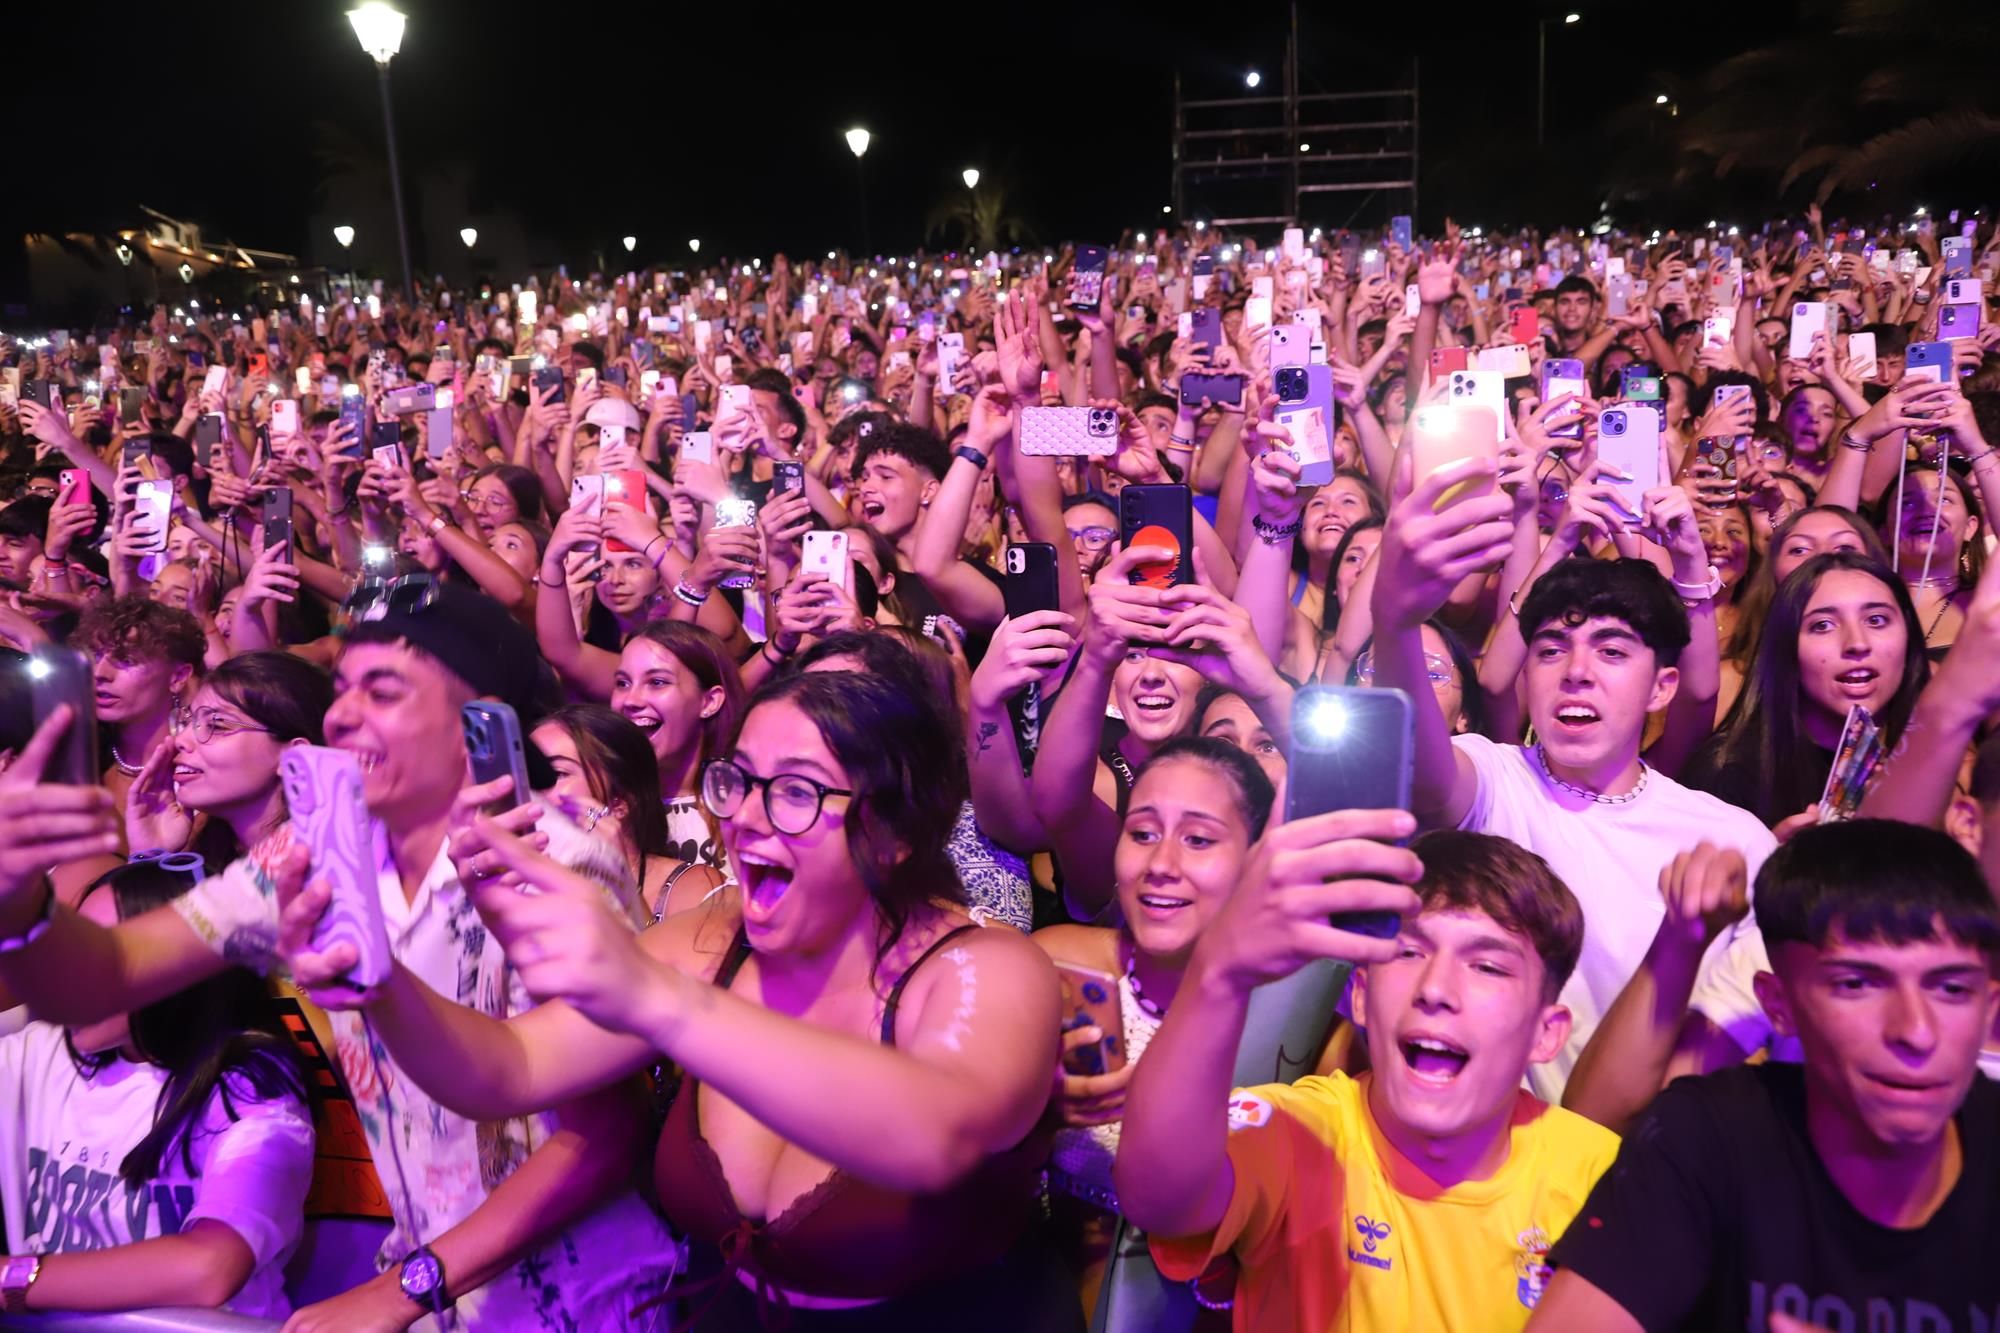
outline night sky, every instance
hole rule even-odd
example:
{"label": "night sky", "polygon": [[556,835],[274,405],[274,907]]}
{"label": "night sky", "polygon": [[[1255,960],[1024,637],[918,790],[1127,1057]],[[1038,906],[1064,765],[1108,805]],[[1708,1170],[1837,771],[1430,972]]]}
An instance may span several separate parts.
{"label": "night sky", "polygon": [[[1009,206],[1040,240],[1114,239],[1121,228],[1155,226],[1169,197],[1172,82],[1178,67],[1188,96],[1237,96],[1252,65],[1275,92],[1288,13],[1284,4],[1169,6],[868,5],[777,8],[741,5],[524,4],[513,0],[400,0],[411,22],[391,77],[419,268],[456,262],[457,228],[472,221],[502,254],[626,266],[617,236],[639,235],[638,260],[686,257],[686,237],[703,237],[703,255],[801,253],[859,242],[856,165],[840,135],[856,123],[875,134],[864,164],[872,241],[885,253],[919,243],[926,211],[955,192],[966,165],[1009,183]],[[233,0],[194,7],[24,8],[10,15],[11,180],[0,207],[8,231],[131,224],[140,202],[203,224],[210,236],[337,263],[331,224],[357,224],[363,264],[394,255],[379,171],[382,131],[375,75],[345,20],[346,0]],[[1506,210],[1514,220],[1580,220],[1603,164],[1590,136],[1605,97],[1646,97],[1650,84],[1781,33],[1796,3],[1675,6],[1676,31],[1704,34],[1666,50],[1655,6],[1581,2],[1582,23],[1563,25],[1561,4],[1384,5],[1385,18],[1324,2],[1301,6],[1306,89],[1335,90],[1395,75],[1422,46],[1423,225]],[[1533,156],[1536,17],[1550,15],[1550,159]],[[1353,201],[1327,203],[1318,223],[1346,221]]]}

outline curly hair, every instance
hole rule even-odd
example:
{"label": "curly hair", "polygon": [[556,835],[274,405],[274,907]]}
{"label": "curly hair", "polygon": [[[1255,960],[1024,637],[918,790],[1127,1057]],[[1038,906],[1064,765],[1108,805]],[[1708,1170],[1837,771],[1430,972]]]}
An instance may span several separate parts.
{"label": "curly hair", "polygon": [[71,639],[72,645],[97,656],[120,651],[137,658],[188,666],[198,672],[205,659],[206,638],[199,622],[191,613],[155,603],[141,596],[127,596],[92,606],[80,619]]}

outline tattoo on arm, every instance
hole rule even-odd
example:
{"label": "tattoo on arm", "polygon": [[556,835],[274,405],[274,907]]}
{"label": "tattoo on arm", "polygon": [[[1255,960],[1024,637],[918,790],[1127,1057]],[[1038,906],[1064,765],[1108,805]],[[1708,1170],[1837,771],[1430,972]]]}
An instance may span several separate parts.
{"label": "tattoo on arm", "polygon": [[990,721],[979,723],[975,737],[976,745],[975,758],[984,755],[990,750],[994,736],[999,732],[999,723]]}

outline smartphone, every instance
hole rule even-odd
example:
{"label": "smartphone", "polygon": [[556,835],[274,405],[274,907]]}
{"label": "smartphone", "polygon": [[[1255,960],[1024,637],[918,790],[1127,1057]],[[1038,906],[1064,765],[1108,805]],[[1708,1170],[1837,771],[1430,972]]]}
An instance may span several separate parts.
{"label": "smartphone", "polygon": [[203,385],[203,393],[225,394],[227,388],[228,374],[226,367],[214,366],[207,370]]}
{"label": "smartphone", "polygon": [[348,385],[343,389],[340,407],[340,419],[351,424],[352,437],[345,449],[348,457],[358,458],[367,438],[366,408],[365,401],[358,386]]}
{"label": "smartphone", "polygon": [[389,978],[393,963],[378,883],[376,845],[379,829],[365,806],[363,773],[358,759],[350,753],[325,747],[293,746],[281,752],[279,767],[294,839],[310,850],[309,878],[326,880],[332,895],[312,935],[312,950],[322,953],[338,942],[350,944],[358,960],[345,976],[348,983],[358,987],[376,986]]}
{"label": "smartphone", "polygon": [[1237,373],[1189,370],[1183,372],[1180,384],[1180,396],[1183,403],[1198,407],[1204,398],[1213,403],[1235,405],[1241,405],[1246,377]]}
{"label": "smartphone", "polygon": [[773,476],[772,495],[780,495],[805,491],[804,463],[796,460],[779,460],[773,463]]}
{"label": "smartphone", "polygon": [[1612,318],[1621,318],[1630,314],[1630,302],[1632,291],[1632,283],[1629,276],[1621,274],[1608,279],[1606,285],[1606,314]]}
{"label": "smartphone", "polygon": [[947,396],[954,392],[953,383],[961,364],[965,360],[964,335],[958,332],[945,332],[937,335],[936,347],[939,365],[939,388]]}
{"label": "smartphone", "polygon": [[1704,318],[1703,323],[1702,346],[1706,348],[1711,347],[1725,347],[1732,341],[1734,329],[1734,314],[1729,311],[1720,311]]}
{"label": "smartphone", "polygon": [[439,407],[426,412],[426,456],[434,462],[441,460],[451,451],[454,442],[453,427],[453,410],[449,407]]}
{"label": "smartphone", "polygon": [[1606,481],[1616,497],[1615,504],[1635,528],[1643,521],[1645,493],[1661,485],[1660,428],[1659,417],[1649,404],[1607,407],[1599,416],[1598,457],[1623,476],[1606,476]]}
{"label": "smartphone", "polygon": [[1413,233],[1412,220],[1409,216],[1398,215],[1391,218],[1390,229],[1390,239],[1393,244],[1401,248],[1407,256],[1413,249]]}
{"label": "smartphone", "polygon": [[805,533],[802,542],[801,569],[821,574],[826,581],[845,591],[850,588],[851,559],[849,554],[848,533],[844,530],[813,530]]}
{"label": "smartphone", "polygon": [[537,394],[553,390],[549,401],[555,403],[566,402],[563,374],[560,368],[546,364],[532,371],[531,380],[533,388]]}
{"label": "smartphone", "polygon": [[527,772],[526,751],[519,717],[509,705],[496,701],[480,699],[464,704],[460,710],[472,785],[482,785],[506,776],[511,778],[513,785],[509,794],[488,804],[487,813],[498,814],[526,802],[532,795]]}
{"label": "smartphone", "polygon": [[156,555],[165,553],[173,498],[171,482],[155,480],[141,480],[135,490],[134,507],[141,518],[150,518],[150,524],[154,531],[145,548],[146,553]]}
{"label": "smartphone", "polygon": [[1865,381],[1875,380],[1879,372],[1878,352],[1875,333],[1861,332],[1848,335],[1847,348],[1849,373]]}
{"label": "smartphone", "polygon": [[1979,278],[1950,278],[1944,284],[1944,300],[1950,304],[1980,304],[1983,298],[1983,284]]}
{"label": "smartphone", "polygon": [[224,419],[220,413],[204,413],[196,419],[193,442],[203,462],[207,462],[210,450],[221,442],[223,434]]}
{"label": "smartphone", "polygon": [[119,417],[121,424],[132,424],[138,422],[141,418],[146,391],[143,387],[121,387],[119,391]]}
{"label": "smartphone", "polygon": [[1270,326],[1273,318],[1273,305],[1271,297],[1254,295],[1245,302],[1243,313],[1243,324],[1246,329],[1251,329]]}
{"label": "smartphone", "polygon": [[1483,369],[1455,372],[1449,376],[1447,400],[1450,404],[1482,407],[1490,411],[1496,445],[1504,439],[1504,424],[1506,413],[1505,376],[1497,372]]}
{"label": "smartphone", "polygon": [[97,786],[103,777],[99,761],[92,664],[90,658],[80,651],[55,644],[43,644],[25,659],[33,721],[37,729],[58,706],[68,704],[73,717],[43,773],[43,783],[78,786]]}
{"label": "smartphone", "polygon": [[1305,255],[1305,231],[1301,228],[1294,227],[1283,230],[1281,245],[1281,252],[1287,261],[1294,264],[1303,262]]}
{"label": "smartphone", "polygon": [[288,487],[281,486],[266,492],[263,498],[262,515],[263,548],[267,550],[279,546],[285,547],[287,560],[291,557],[291,545],[293,533],[293,491]]}
{"label": "smartphone", "polygon": [[1017,618],[1039,611],[1060,609],[1055,546],[1049,543],[1028,542],[1010,545],[1004,554],[1002,587],[1006,616]]}
{"label": "smartphone", "polygon": [[726,384],[721,387],[721,399],[719,415],[732,411],[745,414],[751,412],[753,407],[750,387],[745,384]]}
{"label": "smartphone", "polygon": [[299,403],[292,399],[275,399],[271,404],[270,429],[275,436],[297,437],[300,433]]}
{"label": "smartphone", "polygon": [[1942,341],[1910,343],[1906,350],[1905,365],[1906,377],[1943,383],[1952,382],[1955,374],[1951,345]]}
{"label": "smartphone", "polygon": [[1663,385],[1661,377],[1642,366],[1626,366],[1620,372],[1620,398],[1625,401],[1650,403],[1662,401]]}
{"label": "smartphone", "polygon": [[[718,528],[743,527],[755,527],[757,508],[755,501],[732,496],[716,501],[714,507],[714,526]],[[722,580],[720,586],[742,588],[752,586],[755,580],[755,572],[746,571],[730,575]]]}
{"label": "smartphone", "polygon": [[[1408,693],[1388,687],[1341,687],[1308,685],[1295,692],[1288,759],[1285,820],[1289,822],[1347,809],[1411,808],[1414,756],[1414,706]],[[1393,912],[1334,913],[1330,922],[1337,928],[1379,939],[1395,938],[1401,921]]]}
{"label": "smartphone", "polygon": [[1462,346],[1436,347],[1431,354],[1431,372],[1433,380],[1440,379],[1453,372],[1467,370],[1469,363],[1469,348]]}
{"label": "smartphone", "polygon": [[1095,1028],[1100,1034],[1099,1041],[1064,1052],[1062,1063],[1070,1074],[1095,1077],[1123,1070],[1128,1058],[1123,1036],[1121,995],[1118,978],[1107,972],[1059,961],[1055,964],[1063,990],[1062,1030],[1066,1032],[1084,1028]]}
{"label": "smartphone", "polygon": [[1273,421],[1287,428],[1292,438],[1291,455],[1301,466],[1299,484],[1319,486],[1331,483],[1334,473],[1332,441],[1339,424],[1330,367],[1323,364],[1275,369],[1274,385],[1279,404]]}
{"label": "smartphone", "polygon": [[59,488],[56,503],[60,505],[92,504],[93,488],[88,473],[81,469],[61,469],[58,478]]}
{"label": "smartphone", "polygon": [[1386,273],[1386,260],[1380,249],[1370,247],[1361,253],[1359,272],[1363,280],[1381,277]]}
{"label": "smartphone", "polygon": [[1793,306],[1791,321],[1789,357],[1794,360],[1805,360],[1810,356],[1812,340],[1815,334],[1828,333],[1828,304],[1821,302],[1799,302]]}
{"label": "smartphone", "polygon": [[1070,309],[1092,313],[1098,311],[1101,305],[1108,255],[1103,247],[1091,245],[1079,245],[1075,252],[1075,259],[1067,284],[1065,303]]}
{"label": "smartphone", "polygon": [[1474,357],[1474,369],[1498,374],[1504,379],[1526,378],[1533,373],[1533,361],[1529,347],[1522,343],[1505,343],[1479,349]]}
{"label": "smartphone", "polygon": [[1947,304],[1940,307],[1938,314],[1938,337],[1942,342],[1975,337],[1979,332],[1981,308],[1980,304]]}
{"label": "smartphone", "polygon": [[[1540,368],[1540,399],[1543,406],[1563,395],[1574,395],[1579,402],[1589,396],[1582,360],[1570,358],[1546,358]],[[1554,438],[1581,441],[1583,424],[1580,418],[1569,426],[1561,427],[1550,432]]]}
{"label": "smartphone", "polygon": [[714,450],[712,433],[707,431],[688,431],[683,437],[679,455],[680,459],[689,462],[710,465],[714,464]]}
{"label": "smartphone", "polygon": [[269,376],[269,359],[266,353],[251,353],[248,358],[248,374],[254,376]]}
{"label": "smartphone", "polygon": [[1192,312],[1190,322],[1190,340],[1193,345],[1207,348],[1212,351],[1222,344],[1221,312],[1212,307],[1203,307]]}
{"label": "smartphone", "polygon": [[1281,323],[1270,326],[1268,337],[1268,362],[1271,367],[1302,366],[1311,364],[1312,328],[1300,323]]}
{"label": "smartphone", "polygon": [[[1497,460],[1500,442],[1494,428],[1495,418],[1490,405],[1455,399],[1421,408],[1411,414],[1407,433],[1416,479],[1422,479],[1449,466],[1471,459]],[[1439,510],[1461,499],[1491,494],[1496,483],[1493,476],[1485,475],[1452,487],[1437,500]]]}
{"label": "smartphone", "polygon": [[1110,457],[1117,453],[1119,433],[1118,413],[1115,408],[1085,407],[1027,407],[1020,412],[1020,452],[1026,456]]}
{"label": "smartphone", "polygon": [[1540,331],[1537,313],[1532,306],[1522,306],[1510,312],[1509,318],[1510,336],[1513,343],[1526,347],[1539,339]]}
{"label": "smartphone", "polygon": [[1973,244],[1971,238],[1961,237],[1943,237],[1940,243],[1943,261],[1943,276],[1947,278],[1968,277],[1972,274]]}
{"label": "smartphone", "polygon": [[1169,560],[1137,566],[1130,572],[1129,581],[1136,585],[1163,588],[1194,582],[1192,494],[1187,486],[1175,484],[1128,484],[1119,493],[1120,535],[1121,547],[1155,546],[1169,549],[1173,553]]}

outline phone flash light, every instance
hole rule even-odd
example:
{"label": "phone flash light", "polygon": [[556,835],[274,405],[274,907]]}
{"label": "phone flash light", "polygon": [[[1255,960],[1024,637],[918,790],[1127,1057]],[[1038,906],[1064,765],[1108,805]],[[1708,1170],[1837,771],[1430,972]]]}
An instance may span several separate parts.
{"label": "phone flash light", "polygon": [[38,658],[30,657],[26,665],[27,674],[36,679],[47,679],[52,673],[52,669],[48,663]]}
{"label": "phone flash light", "polygon": [[385,564],[389,561],[391,552],[389,546],[378,544],[369,544],[362,549],[365,562],[372,564]]}
{"label": "phone flash light", "polygon": [[1318,742],[1329,742],[1337,740],[1344,732],[1348,719],[1347,706],[1337,698],[1328,697],[1317,700],[1302,720],[1312,739]]}

